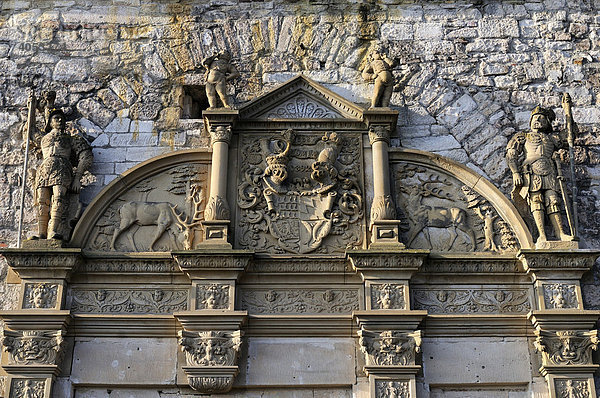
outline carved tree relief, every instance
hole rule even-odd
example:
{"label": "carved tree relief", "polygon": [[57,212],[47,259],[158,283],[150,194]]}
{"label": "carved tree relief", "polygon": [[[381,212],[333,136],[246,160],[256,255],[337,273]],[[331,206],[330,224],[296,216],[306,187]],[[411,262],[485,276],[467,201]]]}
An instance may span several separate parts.
{"label": "carved tree relief", "polygon": [[317,134],[299,134],[292,130],[287,130],[282,133],[269,135],[249,134],[240,136],[240,168],[237,204],[239,208],[237,240],[239,247],[252,249],[260,253],[292,253],[296,254],[341,252],[345,249],[363,245],[363,205],[361,140],[359,135],[328,132]]}
{"label": "carved tree relief", "polygon": [[204,207],[206,203],[207,187],[207,166],[203,164],[188,163],[170,168],[156,175],[143,179],[118,197],[106,210],[94,227],[87,249],[99,251],[116,251],[120,252],[191,250],[201,237],[200,230],[200,223],[204,218]]}
{"label": "carved tree relief", "polygon": [[500,217],[496,209],[478,193],[463,184],[456,178],[439,170],[402,162],[392,164],[392,176],[395,183],[395,190],[401,217],[404,221],[405,239],[406,245],[410,248],[430,249],[436,251],[490,251],[494,252],[518,250],[518,242],[508,223]]}

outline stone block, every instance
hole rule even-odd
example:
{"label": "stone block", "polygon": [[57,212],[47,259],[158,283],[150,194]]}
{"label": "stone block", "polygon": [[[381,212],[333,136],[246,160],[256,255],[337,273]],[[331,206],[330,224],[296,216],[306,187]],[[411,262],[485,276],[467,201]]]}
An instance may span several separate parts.
{"label": "stone block", "polygon": [[530,383],[532,376],[532,370],[530,365],[528,344],[526,338],[482,338],[472,337],[468,338],[424,338],[422,343],[424,376],[429,384],[461,386],[461,384],[522,383]]}
{"label": "stone block", "polygon": [[470,113],[478,107],[476,103],[469,94],[464,94],[453,103],[442,111],[438,116],[437,119],[446,125],[452,127],[456,125],[459,121],[461,119]]}
{"label": "stone block", "polygon": [[425,151],[442,151],[461,148],[460,143],[451,135],[447,135],[443,136],[422,137],[410,139],[403,139],[402,141],[405,146]]}
{"label": "stone block", "polygon": [[519,25],[516,19],[512,18],[484,18],[479,21],[478,27],[479,29],[479,36],[483,38],[496,38],[515,37],[519,37]]}
{"label": "stone block", "polygon": [[115,117],[111,122],[111,123],[104,128],[105,132],[110,133],[122,133],[129,132],[129,128],[131,120],[129,118],[125,117]]}
{"label": "stone block", "polygon": [[148,133],[152,132],[154,127],[154,123],[153,121],[145,120],[132,120],[130,127],[130,132],[137,133]]}
{"label": "stone block", "polygon": [[381,25],[381,37],[390,40],[409,40],[413,39],[414,35],[414,29],[413,24],[401,23],[385,23]]}
{"label": "stone block", "polygon": [[53,76],[54,80],[59,81],[69,82],[80,81],[84,81],[89,75],[89,65],[87,60],[83,59],[64,59],[57,62],[54,69]]}
{"label": "stone block", "polygon": [[334,385],[352,385],[355,381],[355,340],[350,338],[248,338],[247,356],[240,359],[240,373],[237,379],[237,384],[249,386],[257,385],[261,386]]}
{"label": "stone block", "polygon": [[19,119],[17,115],[13,113],[5,112],[0,112],[0,131],[4,131],[19,121]]}
{"label": "stone block", "polygon": [[93,148],[92,150],[94,158],[94,162],[116,162],[125,161],[125,149],[119,148]]}
{"label": "stone block", "polygon": [[168,147],[156,147],[152,148],[142,147],[132,147],[126,149],[126,155],[125,160],[132,162],[139,162],[144,161],[156,156],[161,155],[172,150]]}
{"label": "stone block", "polygon": [[415,24],[414,33],[414,37],[416,40],[423,39],[435,39],[439,40],[443,38],[443,30],[441,22],[426,22],[424,23],[419,23]]}
{"label": "stone block", "polygon": [[110,139],[110,145],[114,147],[137,147],[156,146],[158,142],[158,138],[157,134],[151,133],[123,133],[121,134],[113,134]]}
{"label": "stone block", "polygon": [[159,385],[167,385],[175,383],[177,364],[175,355],[178,349],[176,338],[76,338],[73,355],[73,365],[71,377],[73,384],[104,385],[113,386],[121,384],[128,385],[144,384]]}
{"label": "stone block", "polygon": [[81,115],[95,124],[104,129],[115,117],[115,113],[106,108],[101,104],[97,101],[91,98],[87,98],[82,100],[77,103],[77,108]]}

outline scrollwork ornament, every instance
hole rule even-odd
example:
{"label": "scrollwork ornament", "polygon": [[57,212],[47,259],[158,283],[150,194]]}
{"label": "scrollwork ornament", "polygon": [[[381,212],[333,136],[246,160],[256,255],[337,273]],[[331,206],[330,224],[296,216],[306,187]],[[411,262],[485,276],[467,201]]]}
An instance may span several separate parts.
{"label": "scrollwork ornament", "polygon": [[214,126],[211,126],[209,130],[211,138],[212,145],[218,142],[224,142],[228,145],[230,143],[232,134],[232,130],[230,125],[218,125]]}
{"label": "scrollwork ornament", "polygon": [[411,333],[396,331],[373,332],[362,329],[358,332],[360,338],[359,341],[361,347],[361,351],[366,354],[368,365],[391,366],[401,366],[414,365],[416,353],[420,352],[421,340],[421,331],[417,331]]}
{"label": "scrollwork ornament", "polygon": [[132,289],[128,290],[122,289],[101,289],[97,290],[73,290],[73,298],[71,308],[72,313],[132,313],[161,314],[187,310],[187,303],[188,293],[187,289],[173,290],[166,290],[160,289],[148,290]]}
{"label": "scrollwork ornament", "polygon": [[537,350],[542,353],[543,361],[545,365],[586,365],[592,363],[592,351],[597,350],[599,341],[598,336],[598,331],[594,330],[587,332],[566,330],[553,332],[543,331],[537,331],[538,336],[534,343]]}
{"label": "scrollwork ornament", "polygon": [[45,384],[45,380],[41,379],[13,379],[11,386],[10,397],[29,398],[44,398]]}
{"label": "scrollwork ornament", "polygon": [[577,298],[576,285],[558,284],[544,284],[543,287],[545,308],[550,309],[569,309],[578,308],[578,302]]}
{"label": "scrollwork ornament", "polygon": [[372,125],[369,130],[369,141],[372,146],[375,142],[382,141],[390,145],[390,129],[388,125]]}
{"label": "scrollwork ornament", "polygon": [[188,376],[188,382],[191,388],[197,391],[200,391],[204,393],[221,393],[226,392],[230,390],[233,384],[233,376],[204,377]]}
{"label": "scrollwork ornament", "polygon": [[376,379],[375,384],[375,398],[410,398],[410,389],[409,382],[405,381],[397,381]]}
{"label": "scrollwork ornament", "polygon": [[211,221],[216,220],[229,220],[231,216],[230,211],[229,205],[226,199],[220,196],[211,196],[209,199],[205,209],[205,220]]}
{"label": "scrollwork ornament", "polygon": [[413,305],[414,309],[423,309],[428,311],[433,314],[474,313],[528,313],[531,309],[529,289],[464,289],[428,290],[412,289]]}
{"label": "scrollwork ornament", "polygon": [[564,379],[555,379],[556,398],[592,398],[589,386],[588,380]]}
{"label": "scrollwork ornament", "polygon": [[36,330],[30,331],[13,331],[3,330],[2,335],[1,342],[4,348],[9,354],[9,360],[10,364],[27,365],[39,364],[48,365],[58,365],[62,359],[64,338],[62,331],[40,331]]}

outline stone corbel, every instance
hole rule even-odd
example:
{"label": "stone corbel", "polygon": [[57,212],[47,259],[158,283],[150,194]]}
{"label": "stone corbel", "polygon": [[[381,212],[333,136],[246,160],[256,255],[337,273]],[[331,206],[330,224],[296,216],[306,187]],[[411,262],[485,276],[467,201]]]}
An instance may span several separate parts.
{"label": "stone corbel", "polygon": [[179,344],[186,357],[186,365],[182,367],[188,378],[189,386],[202,393],[224,393],[231,390],[234,379],[239,370],[238,361],[243,335],[242,327],[247,319],[247,311],[235,311],[235,302],[236,282],[247,267],[252,256],[252,252],[240,250],[198,250],[173,252],[173,256],[180,268],[192,280],[192,288],[189,305],[190,310],[176,313],[174,315],[183,328],[179,333]]}
{"label": "stone corbel", "polygon": [[58,375],[64,353],[64,335],[71,320],[70,311],[64,310],[64,306],[67,283],[71,274],[82,262],[80,249],[50,248],[25,248],[23,249],[4,249],[1,253],[7,260],[8,264],[22,280],[19,302],[19,309],[0,313],[4,326],[2,333],[2,347],[6,354],[2,356],[2,367],[8,375],[5,397],[16,397],[31,396],[49,398],[54,378]]}
{"label": "stone corbel", "polygon": [[231,141],[233,127],[239,115],[238,111],[224,108],[213,110],[207,110],[203,112],[206,127],[211,137],[212,154],[210,195],[205,210],[205,220],[203,221],[204,239],[201,245],[206,246],[219,246],[227,248],[231,248],[228,238],[228,228],[231,218],[231,213],[227,198],[227,187],[229,155],[229,145]]}
{"label": "stone corbel", "polygon": [[387,109],[371,109],[364,112],[364,119],[368,128],[368,135],[372,150],[373,178],[374,195],[370,213],[371,247],[384,246],[403,248],[404,246],[399,240],[399,222],[397,218],[396,209],[391,191],[388,153],[391,133],[396,127],[398,112]]}

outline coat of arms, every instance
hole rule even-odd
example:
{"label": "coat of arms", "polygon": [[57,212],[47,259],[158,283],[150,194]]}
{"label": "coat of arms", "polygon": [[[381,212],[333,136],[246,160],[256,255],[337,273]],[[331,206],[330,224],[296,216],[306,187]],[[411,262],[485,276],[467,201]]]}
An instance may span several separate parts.
{"label": "coat of arms", "polygon": [[344,137],[334,132],[328,132],[321,135],[298,134],[290,128],[277,136],[246,136],[242,137],[241,169],[242,173],[238,196],[238,205],[241,209],[239,222],[241,230],[238,240],[241,246],[253,249],[258,252],[305,254],[313,252],[324,253],[339,251],[362,243],[362,231],[363,205],[359,180],[360,172],[360,139],[358,135]]}

